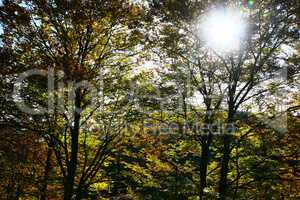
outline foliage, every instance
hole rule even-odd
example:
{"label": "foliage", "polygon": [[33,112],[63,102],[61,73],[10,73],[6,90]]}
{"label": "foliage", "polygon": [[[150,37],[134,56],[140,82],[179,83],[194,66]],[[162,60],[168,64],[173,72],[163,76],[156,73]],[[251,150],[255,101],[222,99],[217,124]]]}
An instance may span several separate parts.
{"label": "foliage", "polygon": [[[228,1],[157,0],[87,0],[60,1],[44,0],[3,0],[0,7],[1,30],[0,45],[0,95],[0,178],[0,199],[77,199],[192,199],[298,199],[300,190],[299,107],[299,23],[299,6],[297,1],[255,1],[251,3],[236,0],[232,4],[241,7],[248,20],[249,32],[240,51],[223,54],[210,49],[199,37],[197,24],[206,10],[214,6],[228,6]],[[273,79],[284,65],[287,70],[286,80]],[[36,70],[40,73],[19,81],[20,74]],[[288,107],[278,113],[275,106],[285,103]],[[21,110],[23,103],[36,113],[31,113]],[[286,122],[285,132],[277,128]],[[16,87],[20,87],[19,94],[15,94]],[[285,96],[287,91],[291,93],[291,98]],[[146,68],[147,63],[154,66]]]}

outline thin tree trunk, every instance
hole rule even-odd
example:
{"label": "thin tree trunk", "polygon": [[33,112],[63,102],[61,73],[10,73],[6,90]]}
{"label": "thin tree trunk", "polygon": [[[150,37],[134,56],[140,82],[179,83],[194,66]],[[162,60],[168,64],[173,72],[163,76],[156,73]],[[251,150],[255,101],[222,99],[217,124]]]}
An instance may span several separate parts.
{"label": "thin tree trunk", "polygon": [[219,183],[219,199],[221,200],[225,200],[228,187],[227,178],[229,166],[230,156],[231,151],[230,147],[231,141],[231,134],[230,127],[233,123],[233,119],[234,113],[233,109],[230,109],[231,108],[230,106],[228,113],[227,124],[227,131],[226,129],[225,134],[223,137],[223,153],[221,169],[221,175]]}
{"label": "thin tree trunk", "polygon": [[221,169],[221,175],[219,185],[219,195],[220,195],[219,199],[221,200],[225,200],[226,198],[226,194],[228,186],[227,181],[228,168],[230,157],[230,139],[231,141],[230,135],[225,135],[223,138],[224,147],[223,150],[223,155]]}
{"label": "thin tree trunk", "polygon": [[21,195],[21,188],[19,184],[18,183],[16,189],[15,198],[13,199],[18,200],[19,200],[19,199]]}
{"label": "thin tree trunk", "polygon": [[204,199],[204,190],[207,186],[207,170],[209,162],[210,145],[211,145],[213,136],[210,127],[211,123],[212,125],[213,119],[212,111],[210,108],[210,102],[208,102],[207,109],[207,111],[204,122],[207,127],[210,129],[204,131],[205,134],[202,139],[201,161],[200,164],[200,200]]}
{"label": "thin tree trunk", "polygon": [[75,93],[75,100],[74,121],[74,125],[71,131],[71,153],[70,160],[67,165],[67,177],[64,183],[64,200],[71,200],[74,192],[74,186],[76,171],[77,166],[78,146],[78,142],[80,130],[80,126],[81,110],[80,112],[81,106],[81,93],[80,89],[77,89]]}
{"label": "thin tree trunk", "polygon": [[209,135],[204,137],[204,142],[202,145],[201,159],[200,168],[200,200],[202,200],[204,197],[204,189],[206,188],[207,184],[207,169],[209,161],[209,150],[212,140],[212,135],[210,132]]}
{"label": "thin tree trunk", "polygon": [[52,166],[51,160],[52,150],[50,147],[48,149],[46,163],[44,171],[44,175],[43,180],[40,191],[41,195],[40,193],[40,200],[46,200],[47,194],[47,188],[49,176]]}
{"label": "thin tree trunk", "polygon": [[81,200],[83,195],[82,194],[82,190],[83,189],[79,188],[76,193],[76,195],[75,200]]}
{"label": "thin tree trunk", "polygon": [[76,195],[75,200],[81,200],[83,198],[85,190],[84,191],[85,188],[82,182],[80,181],[77,188],[76,193]]}

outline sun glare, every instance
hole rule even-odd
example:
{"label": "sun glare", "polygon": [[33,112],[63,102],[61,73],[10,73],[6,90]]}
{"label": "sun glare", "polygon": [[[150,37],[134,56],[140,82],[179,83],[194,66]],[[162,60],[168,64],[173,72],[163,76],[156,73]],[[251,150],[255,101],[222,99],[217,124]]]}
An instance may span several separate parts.
{"label": "sun glare", "polygon": [[205,15],[202,22],[200,23],[201,37],[209,48],[219,52],[227,52],[236,50],[240,49],[241,41],[245,38],[246,30],[246,23],[243,18],[239,10],[226,8],[221,8],[223,9],[218,9],[212,10]]}

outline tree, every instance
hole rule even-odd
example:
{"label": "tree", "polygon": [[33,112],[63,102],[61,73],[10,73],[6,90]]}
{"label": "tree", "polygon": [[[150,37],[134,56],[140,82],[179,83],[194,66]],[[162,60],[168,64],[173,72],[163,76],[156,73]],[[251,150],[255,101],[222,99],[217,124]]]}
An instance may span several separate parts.
{"label": "tree", "polygon": [[[76,85],[72,88],[67,89],[61,85],[54,85],[47,94],[47,85],[42,85],[45,81],[41,78],[31,77],[27,80],[22,95],[33,107],[47,105],[47,100],[57,97],[60,101],[51,108],[43,116],[38,118],[41,125],[33,128],[42,132],[42,137],[47,141],[49,148],[53,149],[63,179],[64,193],[64,199],[72,199],[75,194],[76,199],[81,199],[86,190],[94,180],[105,159],[112,153],[111,148],[112,143],[121,131],[126,119],[120,117],[130,110],[130,105],[126,97],[126,88],[129,88],[129,74],[132,62],[131,58],[138,54],[136,47],[141,44],[143,37],[141,30],[142,24],[140,20],[142,16],[142,10],[137,5],[122,1],[30,1],[25,1],[21,3],[17,1],[4,1],[1,10],[1,20],[4,28],[2,56],[8,54],[12,55],[6,62],[7,77],[14,78],[14,73],[32,69],[46,70],[51,69],[55,72],[52,78],[57,82]],[[96,148],[93,153],[87,143],[88,137],[99,141],[93,144]],[[71,104],[64,100],[68,99],[68,94],[72,95]],[[91,126],[99,126],[91,132]],[[18,124],[18,115],[13,121]],[[51,77],[51,70],[46,72]],[[89,107],[92,100],[94,107]],[[63,72],[63,76],[55,74]],[[82,80],[88,80],[89,85]],[[87,123],[94,120],[92,125]],[[39,107],[36,111],[42,111]],[[92,88],[97,90],[88,91]],[[30,118],[30,113],[26,118]]]}
{"label": "tree", "polygon": [[[161,20],[166,23],[162,24],[163,36],[161,46],[162,51],[166,52],[166,57],[174,59],[173,63],[167,63],[166,66],[171,65],[170,69],[174,82],[185,82],[189,79],[189,87],[191,87],[190,97],[195,97],[196,91],[201,95],[201,99],[205,107],[206,112],[210,113],[215,110],[221,110],[225,111],[226,115],[225,123],[228,125],[227,129],[221,137],[223,141],[223,155],[221,165],[219,187],[220,199],[225,199],[228,186],[227,179],[229,168],[231,150],[232,134],[232,127],[238,119],[237,114],[245,105],[257,96],[261,96],[265,94],[270,90],[260,86],[271,79],[265,77],[273,77],[280,67],[277,62],[280,58],[280,49],[283,44],[290,45],[294,43],[297,37],[297,31],[295,12],[295,7],[292,3],[267,1],[261,2],[256,2],[255,7],[248,9],[249,34],[247,39],[241,43],[242,48],[240,51],[227,54],[223,54],[205,47],[195,28],[197,21],[197,15],[201,10],[205,10],[205,6],[212,6],[213,3],[208,4],[189,1],[182,2],[182,4],[176,1],[165,1],[161,4],[156,3],[155,6],[161,6],[161,9],[166,17]],[[211,134],[205,134],[201,138],[202,150],[200,168],[201,179],[200,198],[203,196],[203,190],[206,186],[206,173],[208,153],[212,138]],[[238,2],[220,4],[225,7],[233,4],[238,5]],[[275,88],[279,88],[284,82],[274,84]],[[204,120],[205,123],[211,124],[211,120]]]}
{"label": "tree", "polygon": [[[0,60],[1,64],[0,73],[0,157],[1,177],[0,192],[7,199],[125,199],[268,199],[298,198],[299,182],[298,119],[299,99],[296,94],[291,98],[286,98],[286,92],[296,88],[299,81],[299,55],[297,43],[299,36],[297,17],[299,15],[297,1],[215,1],[167,0],[135,1],[131,0],[71,1],[26,0],[22,1],[5,0],[1,3],[0,10],[1,25]],[[221,7],[225,13],[230,6],[241,10],[247,23],[247,33],[240,44],[242,48],[224,52],[209,45],[199,33],[207,12],[213,7]],[[278,111],[276,106],[285,103],[287,107]]]}

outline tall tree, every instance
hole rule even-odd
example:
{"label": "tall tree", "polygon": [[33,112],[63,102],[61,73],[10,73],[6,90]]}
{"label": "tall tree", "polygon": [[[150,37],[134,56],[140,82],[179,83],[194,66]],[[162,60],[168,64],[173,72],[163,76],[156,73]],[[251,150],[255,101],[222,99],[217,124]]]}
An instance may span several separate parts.
{"label": "tall tree", "polygon": [[[42,132],[42,136],[53,150],[63,178],[64,194],[64,200],[70,200],[76,195],[76,199],[81,199],[103,165],[104,161],[112,151],[111,144],[119,135],[125,122],[124,115],[131,109],[126,97],[127,93],[124,88],[129,88],[129,75],[133,62],[132,58],[138,53],[137,45],[142,46],[142,8],[128,1],[4,1],[1,7],[1,20],[4,32],[3,37],[2,57],[9,53],[11,55],[7,60],[3,59],[6,65],[4,69],[8,77],[14,79],[15,74],[33,69],[44,70],[39,75],[48,75],[48,81],[54,81],[53,85],[48,86],[49,91],[47,93],[47,81],[36,76],[28,77],[24,82],[20,103],[26,98],[26,102],[36,111],[43,111],[38,106],[45,106],[55,97],[59,98],[57,103],[53,102],[52,106],[40,118],[40,126],[31,128],[38,129]],[[87,141],[92,138],[96,141],[93,145],[97,148],[90,148]],[[28,120],[33,113],[24,113]],[[12,121],[19,123],[18,115]],[[17,101],[15,96],[9,99]],[[4,115],[9,116],[10,110]],[[97,130],[91,126],[98,126]]]}
{"label": "tall tree", "polygon": [[[178,83],[178,79],[182,81],[189,79],[188,83],[191,88],[190,98],[199,93],[208,113],[216,108],[225,111],[227,128],[221,137],[223,141],[223,153],[221,165],[219,187],[220,199],[225,199],[228,186],[227,175],[228,177],[231,150],[232,134],[232,126],[236,125],[237,114],[242,108],[246,104],[256,97],[267,93],[270,89],[261,87],[261,85],[268,85],[268,82],[280,68],[279,63],[282,44],[291,45],[297,40],[297,29],[295,13],[297,7],[292,3],[284,2],[262,1],[258,1],[253,5],[241,5],[239,1],[227,3],[213,2],[207,3],[203,2],[181,1],[183,2],[171,1],[163,1],[163,3],[154,3],[155,6],[160,6],[163,13],[161,29],[164,37],[159,41],[164,41],[161,46],[162,51],[166,52],[167,57],[174,59],[173,69],[173,81]],[[224,7],[225,11],[230,5],[239,9],[244,9],[248,26],[248,31],[246,39],[240,43],[242,48],[238,51],[222,54],[217,50],[203,45],[203,39],[199,33],[199,29],[195,28],[199,20],[198,16],[204,17],[201,13],[205,8],[218,7]],[[203,195],[203,190],[206,186],[206,174],[207,160],[209,149],[211,142],[211,135],[205,136],[201,137],[202,146],[201,167],[200,172],[201,176],[200,199]],[[273,86],[277,88],[285,82],[277,81]],[[167,63],[167,66],[172,64]]]}

